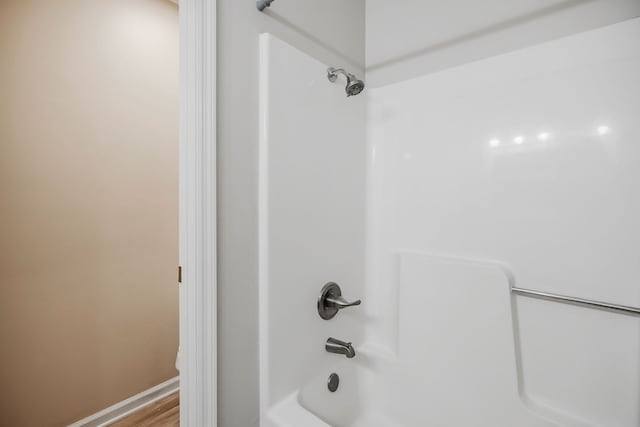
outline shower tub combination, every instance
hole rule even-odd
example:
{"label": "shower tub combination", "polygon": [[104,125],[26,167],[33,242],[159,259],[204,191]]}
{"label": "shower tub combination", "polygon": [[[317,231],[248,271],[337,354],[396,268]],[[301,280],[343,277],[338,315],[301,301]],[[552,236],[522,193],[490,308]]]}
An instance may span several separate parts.
{"label": "shower tub combination", "polygon": [[[636,310],[640,297],[633,280],[640,275],[632,248],[640,244],[637,223],[640,205],[633,183],[640,181],[640,130],[635,116],[640,109],[640,19],[629,21],[385,87],[350,90],[362,69],[332,75],[331,64],[324,64],[269,34],[261,35],[260,244],[260,319],[261,425],[266,427],[581,426],[632,427],[640,425],[640,319]],[[339,284],[342,294],[326,293],[329,282]],[[555,294],[585,298],[568,301]],[[534,296],[525,289],[545,291]]]}
{"label": "shower tub combination", "polygon": [[[268,417],[273,426],[391,427],[396,426],[480,426],[554,426],[559,424],[544,419],[533,405],[520,398],[517,357],[514,350],[514,319],[508,274],[499,266],[430,256],[422,254],[404,253],[398,255],[401,289],[420,287],[419,293],[409,292],[399,295],[398,306],[401,311],[397,349],[392,353],[387,349],[367,345],[357,348],[357,358],[341,360],[337,356],[320,368],[321,373],[269,410]],[[330,373],[337,373],[341,381],[338,390],[330,393],[327,381]],[[434,286],[419,287],[425,279]]]}

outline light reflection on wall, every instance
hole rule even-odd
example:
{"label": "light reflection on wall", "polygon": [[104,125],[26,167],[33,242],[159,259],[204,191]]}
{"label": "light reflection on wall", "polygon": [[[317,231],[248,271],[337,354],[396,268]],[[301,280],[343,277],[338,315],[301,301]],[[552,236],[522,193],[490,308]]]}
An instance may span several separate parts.
{"label": "light reflection on wall", "polygon": [[[521,134],[514,137],[509,141],[507,138],[504,143],[503,140],[498,137],[493,137],[487,142],[488,147],[493,149],[500,148],[516,147],[538,145],[541,143],[547,143],[555,139],[555,134],[550,131],[544,130],[536,134],[535,137]],[[611,127],[607,125],[600,125],[595,128],[595,133],[599,136],[605,136],[611,133]],[[593,135],[592,131],[587,134]]]}
{"label": "light reflection on wall", "polygon": [[551,135],[549,132],[542,132],[537,135],[537,139],[540,141],[546,141],[550,139]]}

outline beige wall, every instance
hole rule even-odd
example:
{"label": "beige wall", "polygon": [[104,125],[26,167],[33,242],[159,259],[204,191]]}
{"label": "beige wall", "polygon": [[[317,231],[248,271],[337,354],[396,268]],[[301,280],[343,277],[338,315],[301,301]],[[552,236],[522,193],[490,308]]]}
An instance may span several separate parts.
{"label": "beige wall", "polygon": [[178,34],[177,6],[166,0],[0,0],[0,330],[0,426],[61,426],[90,414],[176,375],[173,364],[178,341],[177,286],[175,282],[177,255]]}

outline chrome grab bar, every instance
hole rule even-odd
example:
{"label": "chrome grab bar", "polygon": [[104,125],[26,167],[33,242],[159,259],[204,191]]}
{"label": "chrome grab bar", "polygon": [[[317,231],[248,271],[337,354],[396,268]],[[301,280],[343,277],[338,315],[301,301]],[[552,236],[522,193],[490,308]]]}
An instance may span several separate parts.
{"label": "chrome grab bar", "polygon": [[621,314],[640,316],[640,308],[628,306],[607,303],[599,301],[591,300],[544,292],[521,288],[516,287],[512,287],[511,292],[515,294],[523,296],[548,300],[583,306],[591,308],[602,309]]}

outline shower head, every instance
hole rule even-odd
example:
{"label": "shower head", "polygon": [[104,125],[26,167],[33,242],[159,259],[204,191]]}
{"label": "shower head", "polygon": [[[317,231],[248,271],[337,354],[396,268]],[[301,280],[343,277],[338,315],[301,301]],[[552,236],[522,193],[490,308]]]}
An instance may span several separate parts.
{"label": "shower head", "polygon": [[365,86],[364,82],[351,73],[347,73],[344,69],[337,69],[330,67],[327,71],[327,77],[330,82],[334,82],[337,80],[338,74],[342,74],[346,77],[347,81],[345,91],[348,97],[352,96],[357,95],[362,92]]}
{"label": "shower head", "polygon": [[363,81],[356,78],[352,75],[348,75],[351,77],[347,79],[347,84],[345,88],[348,97],[350,96],[357,95],[361,93],[365,86]]}

